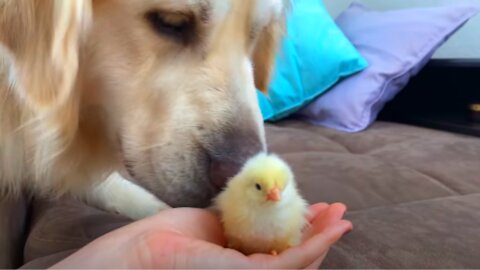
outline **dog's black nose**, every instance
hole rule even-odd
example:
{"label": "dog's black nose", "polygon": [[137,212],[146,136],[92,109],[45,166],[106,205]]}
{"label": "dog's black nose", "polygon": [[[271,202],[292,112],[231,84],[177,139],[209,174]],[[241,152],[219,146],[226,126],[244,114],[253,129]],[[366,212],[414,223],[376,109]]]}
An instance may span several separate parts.
{"label": "dog's black nose", "polygon": [[246,161],[257,154],[266,151],[265,141],[260,134],[259,129],[253,122],[245,122],[240,120],[236,122],[240,128],[237,127],[227,128],[225,132],[218,132],[212,138],[207,149],[210,161],[209,168],[209,176],[211,184],[220,190],[226,185],[227,181],[237,174],[242,168]]}
{"label": "dog's black nose", "polygon": [[252,157],[261,152],[265,152],[266,150],[263,144],[259,140],[258,142],[249,144],[249,146],[238,147],[235,151],[225,151],[222,155],[218,155],[210,156],[209,175],[210,180],[211,184],[221,190],[231,178],[235,176],[242,168],[245,163]]}
{"label": "dog's black nose", "polygon": [[217,188],[220,190],[226,185],[227,181],[237,174],[243,166],[244,162],[242,161],[230,161],[212,160],[210,164],[209,173],[210,182]]}

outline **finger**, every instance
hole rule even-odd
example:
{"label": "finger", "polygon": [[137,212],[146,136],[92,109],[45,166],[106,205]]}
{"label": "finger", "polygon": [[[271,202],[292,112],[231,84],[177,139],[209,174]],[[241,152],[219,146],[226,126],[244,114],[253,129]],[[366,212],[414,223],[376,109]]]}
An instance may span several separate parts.
{"label": "finger", "polygon": [[347,231],[351,230],[352,226],[349,221],[341,220],[325,229],[322,233],[312,237],[301,245],[285,251],[279,255],[268,264],[268,268],[281,268],[302,269],[311,265],[325,253],[326,253],[330,246],[339,240]]}
{"label": "finger", "polygon": [[347,220],[341,220],[327,228],[320,234],[318,235],[323,235],[329,242],[331,246],[335,243],[342,237],[353,230],[353,226],[351,222]]}
{"label": "finger", "polygon": [[322,214],[316,216],[312,221],[310,225],[307,229],[304,234],[303,239],[308,239],[313,236],[321,232],[326,228],[337,222],[342,219],[346,209],[345,205],[337,203],[330,206],[325,210],[324,210]]}
{"label": "finger", "polygon": [[326,257],[329,251],[328,249],[327,251],[311,264],[307,267],[304,269],[319,269],[321,265]]}
{"label": "finger", "polygon": [[322,216],[318,216],[311,222],[316,223],[321,223],[326,225],[330,222],[335,222],[338,220],[342,219],[347,210],[347,208],[344,204],[340,203],[333,203],[327,210],[326,208],[326,213]]}
{"label": "finger", "polygon": [[313,228],[318,231],[321,231],[330,225],[335,223],[343,218],[347,210],[346,206],[343,204],[339,203],[335,203],[330,206],[325,212],[326,213],[322,216],[317,216],[312,222]]}
{"label": "finger", "polygon": [[325,203],[318,203],[313,205],[312,204],[309,208],[309,212],[307,214],[307,220],[310,222],[312,222],[314,218],[315,218],[323,213],[327,208],[328,210],[329,204]]}

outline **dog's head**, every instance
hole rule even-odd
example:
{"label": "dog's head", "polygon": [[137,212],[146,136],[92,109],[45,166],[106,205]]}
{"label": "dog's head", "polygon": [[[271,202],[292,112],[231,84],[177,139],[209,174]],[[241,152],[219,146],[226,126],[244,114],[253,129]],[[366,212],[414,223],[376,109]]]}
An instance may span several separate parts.
{"label": "dog's head", "polygon": [[[278,40],[283,28],[282,23],[285,0],[91,0],[91,4],[76,8],[91,8],[90,24],[83,22],[75,40],[79,44],[77,76],[74,91],[79,93],[69,93],[70,99],[78,97],[79,131],[84,127],[101,126],[119,153],[119,159],[133,179],[141,183],[167,202],[175,206],[208,204],[210,199],[243,164],[249,157],[266,148],[262,118],[257,103],[256,88],[266,91],[270,76]],[[88,12],[76,12],[80,22]],[[54,92],[53,96],[59,99],[63,96]],[[59,70],[66,73],[71,71]]]}

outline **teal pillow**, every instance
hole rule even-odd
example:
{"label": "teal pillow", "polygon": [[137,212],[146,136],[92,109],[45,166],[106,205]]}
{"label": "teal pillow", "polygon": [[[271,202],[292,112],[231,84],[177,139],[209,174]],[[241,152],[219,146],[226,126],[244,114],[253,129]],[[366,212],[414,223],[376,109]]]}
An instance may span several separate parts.
{"label": "teal pillow", "polygon": [[331,87],[341,78],[353,74],[366,68],[367,63],[341,31],[330,16],[321,0],[293,0],[291,10],[287,20],[287,35],[283,40],[281,48],[276,59],[275,71],[269,88],[268,97],[257,90],[259,103],[264,120],[276,121],[295,112]]}

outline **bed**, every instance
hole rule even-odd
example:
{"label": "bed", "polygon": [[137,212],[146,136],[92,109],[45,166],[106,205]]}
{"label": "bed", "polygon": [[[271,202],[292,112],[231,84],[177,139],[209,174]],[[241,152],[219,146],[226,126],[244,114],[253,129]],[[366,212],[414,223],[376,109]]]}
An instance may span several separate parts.
{"label": "bed", "polygon": [[[322,267],[329,268],[476,268],[480,266],[478,251],[480,240],[480,168],[480,142],[477,138],[390,122],[378,122],[364,133],[348,134],[313,126],[297,120],[288,120],[275,124],[268,124],[267,129],[268,142],[271,150],[279,153],[290,162],[297,176],[300,188],[310,202],[343,202],[350,208],[346,217],[354,222],[354,231],[342,239],[329,253]],[[98,210],[68,199],[57,201],[34,200],[27,204],[26,200],[3,202],[1,212],[16,217],[7,224],[1,224],[3,246],[0,255],[5,263],[1,267],[45,268],[60,260],[97,237],[130,222],[127,218]],[[8,242],[17,244],[7,246]]]}
{"label": "bed", "polygon": [[[320,127],[292,118],[266,126],[268,144],[271,151],[279,153],[293,166],[301,191],[310,202],[343,202],[350,208],[346,216],[354,223],[354,230],[333,247],[322,266],[331,269],[364,268],[480,268],[480,177],[480,125],[468,122],[465,114],[468,102],[479,99],[477,74],[480,70],[480,61],[437,61],[433,60],[384,111],[378,121],[365,131],[351,134]],[[11,217],[0,221],[0,268],[47,268],[94,239],[131,221],[124,217],[104,212],[69,199],[50,201],[34,198],[0,200],[0,216]],[[434,102],[429,102],[434,94]]]}

